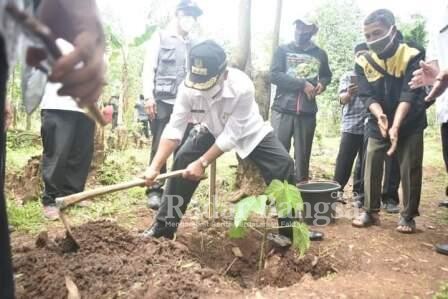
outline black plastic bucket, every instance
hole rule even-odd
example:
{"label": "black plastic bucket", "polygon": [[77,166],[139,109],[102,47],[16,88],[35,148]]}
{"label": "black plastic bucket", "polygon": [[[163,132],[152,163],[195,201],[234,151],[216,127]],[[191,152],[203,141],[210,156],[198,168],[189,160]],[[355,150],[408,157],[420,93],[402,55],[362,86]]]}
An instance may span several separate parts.
{"label": "black plastic bucket", "polygon": [[302,218],[305,223],[309,225],[327,225],[335,222],[336,206],[338,202],[338,192],[341,187],[337,182],[329,181],[312,181],[307,183],[302,183],[297,186],[301,194],[304,204],[304,209],[302,213]]}

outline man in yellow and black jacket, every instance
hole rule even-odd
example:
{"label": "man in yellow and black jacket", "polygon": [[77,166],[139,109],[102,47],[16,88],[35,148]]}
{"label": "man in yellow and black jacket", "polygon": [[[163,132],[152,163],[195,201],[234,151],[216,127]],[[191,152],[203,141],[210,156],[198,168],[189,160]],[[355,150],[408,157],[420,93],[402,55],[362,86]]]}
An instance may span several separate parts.
{"label": "man in yellow and black jacket", "polygon": [[370,51],[357,59],[355,69],[359,82],[359,95],[365,99],[365,104],[369,113],[367,127],[368,144],[366,156],[365,187],[365,212],[352,222],[354,227],[365,227],[379,224],[378,214],[380,209],[381,195],[381,186],[384,161],[387,155],[391,155],[396,151],[399,159],[403,193],[403,207],[397,229],[401,233],[411,233],[415,232],[416,227],[414,218],[419,215],[419,208],[422,180],[423,140],[423,132],[427,125],[424,97],[426,92],[422,88],[413,90],[408,85],[412,78],[413,72],[419,68],[419,61],[424,60],[425,53],[423,49],[402,41],[396,28],[394,15],[389,10],[381,9],[370,14],[364,22],[364,34]]}

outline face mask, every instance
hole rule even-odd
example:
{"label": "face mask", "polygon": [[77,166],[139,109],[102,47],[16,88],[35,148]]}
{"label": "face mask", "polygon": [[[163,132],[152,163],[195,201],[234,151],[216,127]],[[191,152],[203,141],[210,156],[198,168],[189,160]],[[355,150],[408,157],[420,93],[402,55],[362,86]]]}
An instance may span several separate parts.
{"label": "face mask", "polygon": [[311,39],[313,35],[313,34],[309,32],[310,33],[300,33],[296,31],[295,36],[295,40],[297,45],[304,45],[308,43]]}
{"label": "face mask", "polygon": [[187,32],[191,32],[192,29],[196,22],[193,16],[182,16],[180,17],[179,18],[179,25],[182,30],[183,31],[189,33]]}
{"label": "face mask", "polygon": [[391,46],[392,45],[396,35],[396,33],[392,33],[393,29],[393,27],[391,27],[391,28],[387,34],[383,37],[371,42],[367,42],[369,49],[379,55],[387,51]]}

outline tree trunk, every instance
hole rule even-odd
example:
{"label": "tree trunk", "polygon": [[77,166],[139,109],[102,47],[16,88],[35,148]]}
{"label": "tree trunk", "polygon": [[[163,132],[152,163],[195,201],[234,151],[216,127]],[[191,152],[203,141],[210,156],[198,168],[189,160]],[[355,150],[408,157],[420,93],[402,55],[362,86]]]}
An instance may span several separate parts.
{"label": "tree trunk", "polygon": [[[251,0],[240,0],[239,14],[239,24],[238,49],[234,57],[234,66],[244,71],[251,77],[252,66],[251,65]],[[235,201],[240,197],[252,195],[257,195],[263,193],[266,187],[265,183],[261,175],[259,170],[251,160],[242,160],[238,158],[239,163],[236,176],[235,188],[240,189],[230,197],[231,201]],[[257,72],[253,77],[256,93],[256,101],[259,107],[260,113],[266,122],[269,118],[271,92],[271,88],[269,72],[264,71],[262,72]],[[279,44],[279,37],[281,17],[283,4],[283,0],[278,0],[277,4],[275,25],[274,32],[274,39],[272,47],[272,54]]]}
{"label": "tree trunk", "polygon": [[235,54],[233,62],[234,66],[245,72],[250,76],[250,72],[249,72],[251,68],[250,64],[251,42],[251,0],[240,0],[239,9],[239,19],[238,42],[238,49]]}
{"label": "tree trunk", "polygon": [[283,5],[283,0],[277,0],[276,15],[274,29],[273,35],[272,54],[276,50],[279,45],[280,28],[281,24],[281,20]]}
{"label": "tree trunk", "polygon": [[255,93],[255,98],[259,108],[260,113],[265,121],[269,120],[270,101],[271,95],[270,73],[267,71],[256,72],[254,77]]}
{"label": "tree trunk", "polygon": [[[251,69],[252,71],[251,61],[251,0],[240,0],[239,11],[239,24],[238,47],[233,60],[233,65],[237,68],[245,72],[251,77]],[[253,162],[248,159],[243,160],[237,157],[239,162],[236,175],[235,188],[238,189],[234,194],[230,195],[230,200],[234,202],[235,201],[242,197],[252,195],[262,194],[265,188],[265,184],[259,171],[259,170]]]}
{"label": "tree trunk", "polygon": [[30,131],[31,129],[32,121],[31,123],[32,117],[31,119],[31,114],[26,114],[26,131]]}
{"label": "tree trunk", "polygon": [[118,111],[118,124],[122,126],[125,122],[125,117],[128,110],[128,105],[129,107],[128,100],[129,78],[127,54],[128,52],[124,45],[121,49],[123,62],[122,69],[122,80],[121,78],[122,86],[122,92],[120,96],[119,103],[120,103]]}
{"label": "tree trunk", "polygon": [[105,159],[105,133],[104,135],[105,130],[104,127],[100,126],[96,126],[95,132],[94,145],[94,155],[92,161],[91,168],[94,169],[98,169],[103,163]]}

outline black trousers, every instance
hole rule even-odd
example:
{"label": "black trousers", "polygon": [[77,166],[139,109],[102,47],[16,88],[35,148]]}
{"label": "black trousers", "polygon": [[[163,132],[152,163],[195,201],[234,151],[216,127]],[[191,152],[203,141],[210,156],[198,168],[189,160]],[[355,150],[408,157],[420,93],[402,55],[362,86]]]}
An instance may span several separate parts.
{"label": "black trousers", "polygon": [[334,180],[341,185],[341,191],[343,191],[351,175],[353,167],[356,157],[358,157],[357,163],[356,163],[354,175],[353,194],[358,195],[362,193],[363,188],[362,184],[363,180],[361,168],[364,154],[364,135],[353,134],[344,132],[341,139],[338,156],[337,157]]}
{"label": "black trousers", "polygon": [[277,112],[277,111],[272,110],[271,121],[275,134],[287,151],[289,152],[291,147],[291,139],[294,138],[294,150],[296,177],[298,182],[309,180],[310,178],[309,172],[313,141],[316,128],[316,115],[295,115]]}
{"label": "black trousers", "polygon": [[448,171],[448,121],[447,123],[443,123],[441,126],[441,132],[442,146],[443,156],[446,168],[447,173]]}
{"label": "black trousers", "polygon": [[[8,225],[6,204],[6,200],[4,194],[5,169],[6,145],[6,134],[1,133],[0,136],[0,298],[9,299],[14,298],[14,288],[13,273],[11,257],[10,239]],[[5,44],[3,39],[0,35],[0,132],[4,132],[4,124],[5,118],[4,111],[6,95],[6,87],[8,76],[8,64],[5,49]]]}
{"label": "black trousers", "polygon": [[[162,101],[157,101],[157,112],[155,120],[150,120],[150,128],[152,137],[152,141],[150,155],[150,165],[154,158],[160,143],[161,137],[166,126],[169,122],[173,109],[173,105],[166,103]],[[160,190],[164,184],[157,184],[148,189],[148,193],[151,190]],[[161,173],[166,173],[167,168],[165,163],[161,169]]]}
{"label": "black trousers", "polygon": [[[285,149],[273,133],[269,133],[252,152],[248,158],[252,160],[260,169],[266,183],[269,184],[273,179],[286,180],[293,184],[295,180],[293,173],[294,163]],[[173,178],[168,180],[163,197],[162,203],[156,218],[161,224],[176,230],[188,206],[195,191],[199,184],[199,182],[187,180],[182,178]],[[215,142],[215,137],[205,129],[196,127],[190,131],[189,136],[180,148],[174,158],[173,170],[183,169],[203,155]],[[291,225],[292,220],[288,218],[279,218],[279,226]],[[280,229],[280,233],[291,238],[292,236],[288,228]]]}
{"label": "black trousers", "polygon": [[[448,121],[447,123],[443,123],[441,126],[441,132],[442,146],[443,156],[445,164],[446,170],[448,173]],[[445,190],[446,196],[448,196],[448,185]]]}
{"label": "black trousers", "polygon": [[95,123],[83,113],[79,112],[59,110],[42,110],[41,115],[42,123],[41,132],[43,144],[42,173],[45,188],[43,198],[43,205],[47,205],[54,204],[55,198],[81,192],[84,190],[93,155],[94,145]]}

